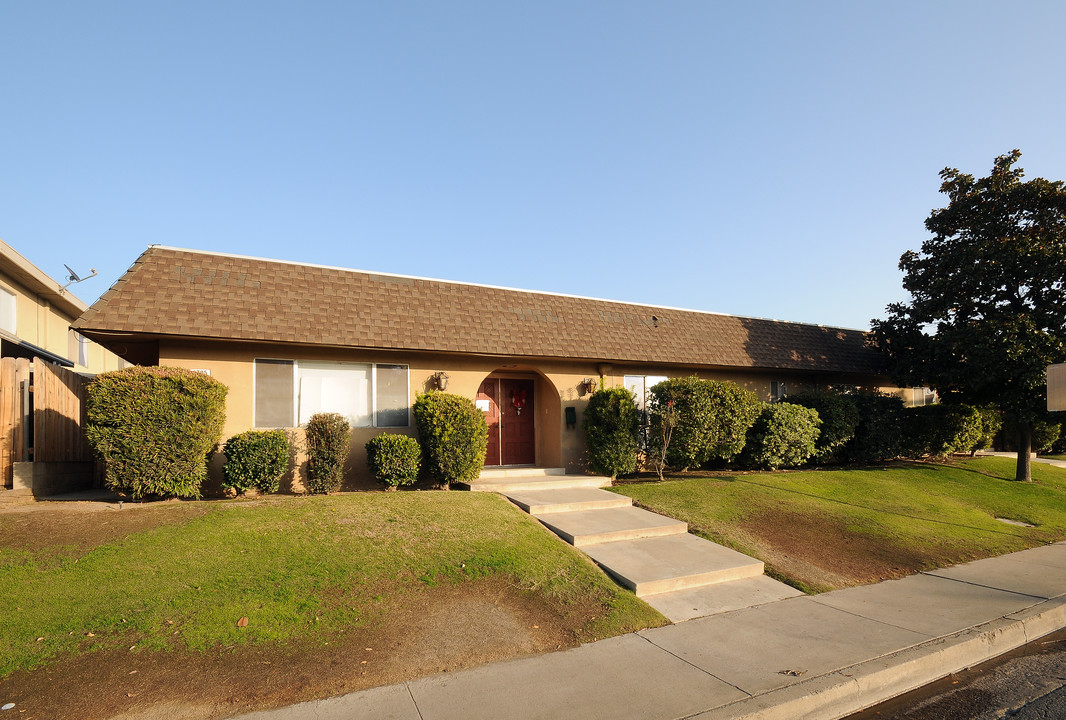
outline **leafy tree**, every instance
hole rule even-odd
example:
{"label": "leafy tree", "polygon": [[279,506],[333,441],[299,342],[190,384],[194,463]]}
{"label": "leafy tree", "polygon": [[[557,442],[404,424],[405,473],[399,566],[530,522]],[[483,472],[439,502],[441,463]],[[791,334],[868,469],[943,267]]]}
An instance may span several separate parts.
{"label": "leafy tree", "polygon": [[989,177],[977,179],[950,167],[941,172],[941,192],[949,196],[948,206],[932,211],[924,225],[934,236],[924,242],[920,252],[907,251],[898,264],[904,273],[903,286],[911,295],[909,302],[889,304],[887,320],[873,320],[874,340],[888,356],[891,373],[899,384],[933,386],[944,400],[998,406],[1018,430],[1017,480],[1031,480],[1029,456],[1034,421],[1044,413],[1046,402],[1046,365],[1066,360],[1066,185],[1039,178],[1022,183],[1023,169],[1014,167],[1021,154],[1016,150],[997,158]]}

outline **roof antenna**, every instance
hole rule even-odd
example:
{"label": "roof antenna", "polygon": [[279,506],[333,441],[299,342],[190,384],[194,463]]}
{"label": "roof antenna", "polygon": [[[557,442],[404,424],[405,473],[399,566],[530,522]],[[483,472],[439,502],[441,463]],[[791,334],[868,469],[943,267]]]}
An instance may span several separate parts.
{"label": "roof antenna", "polygon": [[69,273],[68,279],[68,283],[60,288],[60,292],[62,292],[72,284],[78,283],[88,279],[94,277],[98,274],[95,268],[91,269],[91,274],[84,278],[80,277],[69,265],[64,264],[64,266]]}

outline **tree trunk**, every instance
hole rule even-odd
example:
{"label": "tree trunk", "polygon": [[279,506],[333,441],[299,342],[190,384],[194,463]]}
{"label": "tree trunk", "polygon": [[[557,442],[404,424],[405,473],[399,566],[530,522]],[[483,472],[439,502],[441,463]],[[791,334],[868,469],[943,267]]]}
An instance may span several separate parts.
{"label": "tree trunk", "polygon": [[1030,458],[1032,435],[1032,427],[1031,423],[1025,422],[1018,422],[1018,432],[1016,478],[1017,481],[1031,482],[1031,462]]}

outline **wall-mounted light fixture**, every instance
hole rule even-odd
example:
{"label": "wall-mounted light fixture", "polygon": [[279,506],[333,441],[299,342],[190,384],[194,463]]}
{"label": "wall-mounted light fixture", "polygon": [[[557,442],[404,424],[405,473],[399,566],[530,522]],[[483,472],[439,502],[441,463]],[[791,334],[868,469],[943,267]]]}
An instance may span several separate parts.
{"label": "wall-mounted light fixture", "polygon": [[447,389],[449,377],[445,371],[439,371],[431,376],[431,382],[432,386],[439,390],[443,391]]}
{"label": "wall-mounted light fixture", "polygon": [[588,378],[579,383],[579,388],[583,394],[591,394],[596,390],[597,386],[597,382],[592,378]]}

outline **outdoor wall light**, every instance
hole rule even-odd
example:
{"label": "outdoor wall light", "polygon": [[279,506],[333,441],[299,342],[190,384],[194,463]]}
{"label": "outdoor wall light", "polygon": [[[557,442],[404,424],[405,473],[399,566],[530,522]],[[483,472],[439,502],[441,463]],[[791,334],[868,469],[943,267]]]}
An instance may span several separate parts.
{"label": "outdoor wall light", "polygon": [[432,385],[437,389],[443,391],[447,389],[449,377],[445,371],[438,371],[431,377]]}
{"label": "outdoor wall light", "polygon": [[587,378],[579,384],[579,388],[586,394],[590,394],[594,392],[597,388],[597,384],[595,380],[591,378]]}

